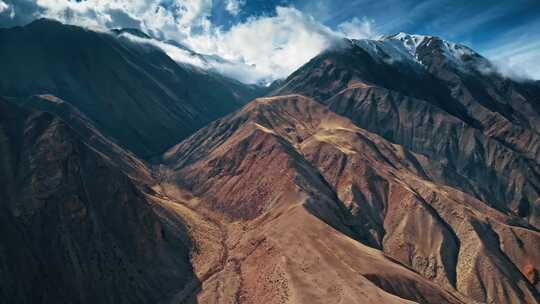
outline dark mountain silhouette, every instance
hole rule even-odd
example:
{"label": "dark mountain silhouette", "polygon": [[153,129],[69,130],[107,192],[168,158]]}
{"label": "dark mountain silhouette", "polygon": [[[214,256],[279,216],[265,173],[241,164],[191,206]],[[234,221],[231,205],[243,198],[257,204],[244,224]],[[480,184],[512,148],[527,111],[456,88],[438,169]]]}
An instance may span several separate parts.
{"label": "dark mountain silhouette", "polygon": [[[192,243],[183,222],[155,206],[140,185],[126,175],[119,166],[121,154],[128,158],[130,154],[111,144],[98,133],[91,134],[95,128],[82,120],[72,119],[75,129],[57,116],[45,112],[21,107],[0,99],[0,233],[0,298],[7,303],[145,303],[163,301],[196,279],[189,259]],[[134,176],[145,177],[142,164],[139,169],[129,169]]]}
{"label": "dark mountain silhouette", "polygon": [[252,86],[186,65],[179,65],[159,49],[148,44],[138,44],[108,33],[100,33],[46,19],[40,19],[26,26],[0,30],[0,63],[2,70],[0,77],[0,90],[3,96],[25,97],[36,94],[50,94],[66,100],[92,119],[101,130],[141,157],[148,157],[165,150],[207,123],[240,107],[246,102],[260,94],[260,88]]}

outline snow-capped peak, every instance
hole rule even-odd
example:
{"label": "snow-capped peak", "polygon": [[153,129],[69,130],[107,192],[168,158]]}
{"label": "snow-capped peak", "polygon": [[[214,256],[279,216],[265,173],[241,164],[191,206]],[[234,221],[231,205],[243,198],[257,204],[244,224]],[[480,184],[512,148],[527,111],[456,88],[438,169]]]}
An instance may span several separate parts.
{"label": "snow-capped peak", "polygon": [[387,63],[391,64],[395,62],[408,63],[414,66],[421,66],[421,62],[418,60],[417,53],[417,48],[425,39],[425,37],[424,37],[402,33],[396,35],[383,37],[377,40],[361,39],[352,41],[353,44],[361,48],[368,53],[376,60],[381,60]]}
{"label": "snow-capped peak", "polygon": [[417,57],[419,48],[425,43],[425,46],[429,47],[433,43],[435,43],[445,57],[450,60],[456,63],[462,63],[472,57],[482,57],[468,47],[464,45],[447,41],[437,37],[433,36],[417,35],[413,35],[402,32],[394,35],[384,37],[380,40],[392,42],[393,41],[400,42],[413,56]]}
{"label": "snow-capped peak", "polygon": [[[461,44],[450,42],[434,36],[410,34],[400,32],[400,33],[388,36],[384,36],[377,40],[354,40],[353,44],[364,49],[367,52],[376,60],[382,60],[388,63],[398,62],[424,66],[423,60],[427,54],[431,54],[435,51],[440,53],[448,60],[452,62],[459,68],[474,67],[477,69],[481,67],[489,66],[489,62],[481,56],[468,47]],[[422,52],[419,50],[424,50],[428,48],[430,52]]]}
{"label": "snow-capped peak", "polygon": [[381,40],[384,41],[392,41],[401,42],[404,47],[414,56],[416,56],[417,50],[420,45],[429,39],[433,39],[433,36],[413,35],[401,32],[392,36],[383,37]]}

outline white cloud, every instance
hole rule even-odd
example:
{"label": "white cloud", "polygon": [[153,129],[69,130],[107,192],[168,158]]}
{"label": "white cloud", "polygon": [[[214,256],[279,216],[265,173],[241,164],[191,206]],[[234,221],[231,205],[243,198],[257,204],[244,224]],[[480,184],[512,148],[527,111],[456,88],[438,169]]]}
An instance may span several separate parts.
{"label": "white cloud", "polygon": [[516,52],[514,51],[503,53],[496,57],[493,61],[501,73],[507,77],[520,79],[527,78],[540,80],[540,45],[537,45],[535,48],[523,49]]}
{"label": "white cloud", "polygon": [[264,79],[268,75],[262,75],[252,66],[247,65],[241,62],[236,62],[224,60],[218,57],[191,52],[187,50],[174,45],[153,39],[147,39],[132,35],[128,33],[123,33],[120,36],[138,44],[147,45],[159,48],[168,54],[169,57],[180,64],[188,64],[194,67],[207,71],[212,70],[229,77],[247,83],[252,83]]}
{"label": "white cloud", "polygon": [[9,9],[9,5],[4,2],[5,1],[0,0],[0,13],[4,13],[3,12],[8,10]]}
{"label": "white cloud", "polygon": [[257,74],[264,75],[270,80],[286,77],[292,72],[331,44],[342,35],[319,23],[311,17],[292,7],[276,7],[276,16],[267,16],[249,19],[244,23],[238,24],[224,32],[218,29],[208,35],[191,36],[185,41],[194,49],[201,52],[215,54],[232,61],[241,62],[253,67]]}
{"label": "white cloud", "polygon": [[490,59],[496,65],[499,72],[508,77],[519,79],[530,78],[540,80],[540,35],[535,32],[529,32],[528,29],[540,26],[540,21],[526,27],[521,27],[509,32],[505,35],[501,36],[485,53],[486,57]]}
{"label": "white cloud", "polygon": [[355,17],[348,21],[342,23],[338,25],[338,30],[342,33],[347,37],[353,39],[371,39],[375,38],[379,35],[376,30],[374,21],[365,17],[361,20]]}
{"label": "white cloud", "polygon": [[245,4],[245,0],[226,0],[225,8],[231,15],[235,16],[239,14],[241,10],[241,7]]}
{"label": "white cloud", "polygon": [[10,19],[14,19],[16,14],[13,6],[1,0],[0,1],[0,14],[8,14],[8,15]]}
{"label": "white cloud", "polygon": [[181,1],[175,0],[175,5],[177,8],[176,15],[181,17],[176,19],[178,24],[185,29],[199,28],[207,29],[210,25],[209,18],[211,13],[213,1],[211,0],[199,0]]}
{"label": "white cloud", "polygon": [[[160,38],[172,39],[184,43],[196,52],[204,54],[214,54],[226,59],[226,63],[217,61],[211,66],[216,70],[245,82],[266,82],[285,77],[337,40],[346,36],[354,38],[369,38],[375,36],[375,28],[372,20],[355,18],[340,25],[336,31],[323,25],[312,17],[292,7],[276,7],[276,15],[253,17],[226,30],[211,24],[212,0],[168,0],[166,7],[163,0],[115,0],[111,1],[101,0],[72,1],[60,0],[35,0],[45,17],[54,18],[66,23],[101,29],[117,27],[137,27]],[[168,45],[159,46],[176,60],[196,65],[190,57]],[[246,0],[226,0],[226,9],[232,14],[237,14]]]}
{"label": "white cloud", "polygon": [[196,56],[190,52],[186,50],[164,42],[153,39],[149,39],[143,38],[127,33],[120,34],[120,36],[129,40],[133,42],[141,44],[145,44],[156,47],[162,50],[168,54],[170,58],[177,62],[182,63],[186,63],[202,69],[207,69],[209,68],[204,60],[200,56]]}
{"label": "white cloud", "polygon": [[105,28],[135,26],[159,36],[181,40],[195,32],[206,31],[211,26],[209,19],[212,7],[212,0],[172,0],[167,2],[167,7],[162,0],[115,0],[111,1],[103,0],[70,1],[62,0],[35,0],[37,5],[42,9],[42,16],[56,19],[66,23],[95,28]]}
{"label": "white cloud", "polygon": [[273,80],[286,77],[323,50],[330,46],[336,41],[344,37],[357,38],[372,38],[377,36],[373,21],[365,18],[361,21],[356,18],[339,26],[337,32],[318,22],[312,17],[292,7],[283,7],[277,6],[275,16],[266,16],[248,19],[245,23],[237,24],[225,32],[216,31],[207,36],[192,36],[187,39],[187,43],[197,50],[206,53],[212,53],[233,61],[242,62],[253,67],[257,75],[265,75],[266,80]]}
{"label": "white cloud", "polygon": [[246,83],[257,83],[264,84],[268,85],[273,78],[269,77],[269,75],[263,74],[257,69],[253,66],[241,62],[225,61],[210,61],[211,68],[221,74],[240,81]]}

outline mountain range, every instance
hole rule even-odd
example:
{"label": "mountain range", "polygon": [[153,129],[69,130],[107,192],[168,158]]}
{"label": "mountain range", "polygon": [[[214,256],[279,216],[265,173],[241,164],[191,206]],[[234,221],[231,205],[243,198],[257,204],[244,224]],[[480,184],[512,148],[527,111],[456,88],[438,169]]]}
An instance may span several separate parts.
{"label": "mountain range", "polygon": [[25,26],[0,30],[0,303],[492,303],[540,303],[540,83],[506,76],[494,64],[470,48],[435,37],[401,33],[374,40],[341,39],[284,79],[267,87],[245,84],[217,72],[174,60],[158,47],[130,39],[126,35],[154,39],[130,28],[99,32],[42,18]]}

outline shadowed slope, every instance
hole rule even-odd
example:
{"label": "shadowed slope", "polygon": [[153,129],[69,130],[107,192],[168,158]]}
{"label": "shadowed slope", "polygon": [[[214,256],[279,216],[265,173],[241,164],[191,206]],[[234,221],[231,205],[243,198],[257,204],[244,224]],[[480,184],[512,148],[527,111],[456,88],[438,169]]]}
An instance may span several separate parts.
{"label": "shadowed slope", "polygon": [[[189,262],[190,240],[180,221],[174,227],[162,221],[137,185],[104,154],[124,156],[118,147],[109,147],[105,154],[82,142],[108,144],[99,134],[90,137],[91,126],[78,125],[74,130],[57,116],[34,110],[23,109],[8,102],[0,101],[0,229],[2,236],[0,244],[0,298],[7,303],[128,303],[154,302],[166,299],[192,279],[193,273]],[[86,131],[86,136],[80,137],[79,131]],[[144,177],[144,173],[134,175]]]}
{"label": "shadowed slope", "polygon": [[148,44],[140,44],[110,33],[101,33],[74,26],[64,25],[55,21],[40,19],[26,26],[0,30],[0,64],[4,72],[0,75],[0,95],[22,98],[36,94],[51,94],[69,102],[95,123],[105,135],[113,138],[140,157],[147,157],[160,153],[207,123],[239,108],[246,102],[261,93],[258,87],[245,85],[236,81],[186,65],[178,65],[161,50]]}

